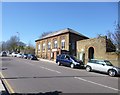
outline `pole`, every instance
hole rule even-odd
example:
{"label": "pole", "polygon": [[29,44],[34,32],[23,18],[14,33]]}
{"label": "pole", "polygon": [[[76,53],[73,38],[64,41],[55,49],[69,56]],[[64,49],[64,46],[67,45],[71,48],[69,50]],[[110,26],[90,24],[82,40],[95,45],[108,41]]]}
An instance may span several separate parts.
{"label": "pole", "polygon": [[20,52],[20,33],[19,32],[15,32],[18,34],[19,41],[18,39],[18,52]]}

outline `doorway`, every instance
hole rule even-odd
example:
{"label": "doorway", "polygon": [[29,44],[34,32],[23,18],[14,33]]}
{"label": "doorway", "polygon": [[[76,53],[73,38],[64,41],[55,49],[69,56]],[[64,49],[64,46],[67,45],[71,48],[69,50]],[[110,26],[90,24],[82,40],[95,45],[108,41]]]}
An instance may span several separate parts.
{"label": "doorway", "polygon": [[94,48],[92,47],[91,46],[88,50],[88,59],[94,59]]}

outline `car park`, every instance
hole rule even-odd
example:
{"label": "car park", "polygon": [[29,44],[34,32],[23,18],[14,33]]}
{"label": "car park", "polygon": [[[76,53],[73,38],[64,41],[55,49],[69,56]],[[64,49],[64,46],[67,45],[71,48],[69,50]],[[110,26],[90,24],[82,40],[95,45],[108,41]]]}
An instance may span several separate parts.
{"label": "car park", "polygon": [[38,60],[36,56],[32,54],[28,54],[27,57],[27,59],[34,60]]}
{"label": "car park", "polygon": [[91,71],[97,71],[105,73],[109,74],[107,75],[114,77],[112,76],[120,75],[120,68],[113,66],[113,65],[110,61],[106,60],[90,59],[92,60],[89,60],[85,67],[86,67],[86,71],[90,72]]}
{"label": "car park", "polygon": [[82,67],[83,69],[84,65],[83,62],[80,60],[79,60],[74,56],[66,54],[60,54],[62,55],[58,55],[56,59],[56,64],[57,62],[58,66],[63,65],[70,66],[72,68],[78,67]]}

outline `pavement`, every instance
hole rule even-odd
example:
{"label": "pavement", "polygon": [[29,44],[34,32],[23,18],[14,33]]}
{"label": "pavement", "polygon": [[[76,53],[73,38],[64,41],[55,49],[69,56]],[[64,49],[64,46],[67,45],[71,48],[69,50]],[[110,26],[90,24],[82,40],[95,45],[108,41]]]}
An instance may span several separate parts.
{"label": "pavement", "polygon": [[51,60],[38,58],[38,60],[46,62],[56,63],[56,62]]}
{"label": "pavement", "polygon": [[5,91],[5,89],[0,79],[0,93],[3,91]]}
{"label": "pavement", "polygon": [[[0,95],[7,95],[5,94],[6,92],[5,87],[3,85],[2,81],[0,79]],[[1,73],[1,72],[0,71],[0,73]]]}

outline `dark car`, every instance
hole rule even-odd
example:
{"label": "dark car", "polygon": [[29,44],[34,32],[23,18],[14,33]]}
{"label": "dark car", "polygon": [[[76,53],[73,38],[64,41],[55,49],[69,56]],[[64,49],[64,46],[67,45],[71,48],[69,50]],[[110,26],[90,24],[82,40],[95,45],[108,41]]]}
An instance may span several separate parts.
{"label": "dark car", "polygon": [[28,55],[29,54],[22,54],[22,58],[27,59]]}
{"label": "dark car", "polygon": [[36,56],[32,54],[28,54],[27,57],[27,59],[34,60],[38,60]]}
{"label": "dark car", "polygon": [[66,54],[60,54],[62,55],[58,55],[56,59],[56,64],[57,62],[58,66],[63,65],[70,66],[71,68],[78,67],[82,67],[83,69],[84,65],[83,62],[80,60],[79,60],[74,56]]}

